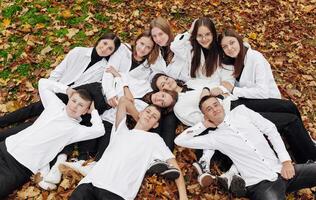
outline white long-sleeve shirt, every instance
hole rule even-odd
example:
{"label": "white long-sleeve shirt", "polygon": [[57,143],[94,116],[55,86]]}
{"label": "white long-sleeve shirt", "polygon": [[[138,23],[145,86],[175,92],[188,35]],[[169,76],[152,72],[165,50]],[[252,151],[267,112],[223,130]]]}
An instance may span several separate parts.
{"label": "white long-sleeve shirt", "polygon": [[[141,88],[143,83],[144,82],[147,81],[149,85],[149,78],[153,72],[148,63],[146,59],[142,64],[141,64],[135,68],[131,70],[130,70],[132,63],[132,53],[130,45],[126,43],[122,44],[115,54],[111,56],[107,66],[111,66],[115,68],[118,72],[127,74],[131,77],[131,81],[133,79],[141,80],[142,82],[139,82],[135,81],[129,84],[132,86],[136,87]],[[105,72],[102,79],[102,84],[103,90],[108,100],[109,99],[118,95],[116,88],[115,78],[114,77],[111,73]]]}
{"label": "white long-sleeve shirt", "polygon": [[236,83],[235,82],[235,78],[233,76],[233,66],[229,65],[225,65],[219,66],[211,76],[206,76],[203,71],[205,71],[205,57],[203,51],[201,50],[200,66],[197,71],[196,76],[196,78],[194,78],[190,77],[191,63],[193,55],[191,42],[189,40],[191,35],[187,32],[185,32],[185,33],[177,35],[174,40],[171,44],[171,49],[174,53],[177,56],[184,60],[185,66],[184,68],[188,71],[190,79],[187,81],[192,83],[190,84],[201,85],[211,84],[215,83],[219,85],[221,81],[227,81],[232,84]]}
{"label": "white long-sleeve shirt", "polygon": [[[281,162],[291,160],[289,155],[277,130],[274,124],[264,118],[259,114],[247,108],[243,105],[240,105],[226,115],[223,122],[217,126],[216,131],[211,131],[207,134],[202,136],[197,136],[207,128],[201,123],[199,123],[193,127],[187,129],[175,139],[175,143],[180,146],[198,149],[207,149],[218,150],[230,157],[248,186],[258,183],[263,180],[276,180],[281,170]],[[263,134],[267,135],[269,140],[277,154],[278,159],[266,140]]]}
{"label": "white long-sleeve shirt", "polygon": [[236,82],[236,86],[233,91],[233,94],[238,97],[242,97],[246,98],[255,99],[276,98],[280,99],[281,95],[273,76],[270,64],[268,62],[261,53],[255,50],[251,49],[249,44],[245,43],[244,45],[249,48],[245,57],[243,70],[241,74],[240,80]]}
{"label": "white long-sleeve shirt", "polygon": [[67,86],[51,80],[45,79],[41,79],[39,82],[39,91],[41,99],[45,109],[32,126],[29,127],[16,134],[9,137],[5,140],[7,150],[16,160],[34,173],[35,173],[41,168],[46,165],[67,145],[75,142],[92,139],[101,136],[105,133],[103,123],[96,110],[93,110],[91,114],[92,118],[91,119],[92,127],[87,127],[79,124],[79,121],[68,116],[65,109],[65,105],[54,93],[66,93]]}
{"label": "white long-sleeve shirt", "polygon": [[94,167],[92,170],[79,184],[86,183],[92,183],[93,186],[107,190],[116,194],[127,200],[131,200],[135,198],[143,180],[145,174],[150,165],[155,159],[166,160],[174,158],[174,156],[166,145],[161,137],[157,134],[135,129],[129,131],[124,120],[122,120],[117,129],[113,134],[109,145],[105,151],[102,157]]}
{"label": "white long-sleeve shirt", "polygon": [[88,65],[91,61],[91,56],[93,48],[80,47],[76,47],[69,52],[65,57],[63,61],[50,73],[49,79],[60,82],[66,85],[73,83],[75,84],[70,87],[75,87],[86,84],[96,82],[101,82],[102,77],[104,73],[104,70],[107,64],[108,63],[106,59],[103,59],[93,65],[85,71]]}

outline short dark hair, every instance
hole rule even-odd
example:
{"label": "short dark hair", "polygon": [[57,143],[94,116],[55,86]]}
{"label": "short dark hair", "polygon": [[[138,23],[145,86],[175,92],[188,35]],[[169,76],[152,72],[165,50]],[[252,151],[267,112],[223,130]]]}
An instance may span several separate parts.
{"label": "short dark hair", "polygon": [[216,98],[217,100],[217,96],[209,95],[205,95],[207,96],[203,96],[199,102],[199,108],[202,112],[203,114],[202,107],[203,103],[209,99],[212,98]]}
{"label": "short dark hair", "polygon": [[87,90],[83,89],[79,89],[74,92],[77,93],[82,99],[86,101],[90,101],[91,102],[93,100],[91,95]]}
{"label": "short dark hair", "polygon": [[111,33],[106,33],[99,38],[96,42],[94,47],[96,47],[100,41],[104,39],[108,39],[113,40],[115,47],[113,53],[111,55],[120,47],[121,43],[120,38],[113,33],[109,32]]}

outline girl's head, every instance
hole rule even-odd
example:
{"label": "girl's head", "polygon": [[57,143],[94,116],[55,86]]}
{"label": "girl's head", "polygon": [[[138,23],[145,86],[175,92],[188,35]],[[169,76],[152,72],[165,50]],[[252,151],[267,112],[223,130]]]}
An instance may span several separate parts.
{"label": "girl's head", "polygon": [[149,93],[147,93],[144,97],[144,101],[149,104],[153,104],[161,108],[167,112],[165,113],[171,112],[178,98],[178,94],[176,92],[172,91],[162,90],[164,91],[153,91]]}
{"label": "girl's head", "polygon": [[242,66],[244,62],[244,58],[247,50],[244,46],[243,44],[243,40],[241,36],[233,30],[227,29],[229,30],[224,30],[222,34],[219,35],[218,39],[221,49],[220,47],[221,60],[222,60],[226,57],[233,58],[234,60],[234,64],[233,62],[234,68],[234,77],[238,77],[241,72]]}
{"label": "girl's head", "polygon": [[167,20],[161,17],[157,17],[150,22],[150,31],[153,39],[156,44],[161,47],[165,46],[169,46],[171,42],[172,42],[174,38],[171,27]]}
{"label": "girl's head", "polygon": [[217,38],[217,34],[215,26],[211,19],[204,17],[197,19],[194,25],[191,35],[190,42],[191,40],[192,50],[193,54],[191,64],[191,69],[190,73],[191,77],[195,78],[197,71],[201,66],[201,48],[204,48],[208,50],[208,54],[203,56],[205,56],[205,68],[206,74],[203,75],[210,77],[216,69],[218,65],[218,58],[219,52]]}
{"label": "girl's head", "polygon": [[191,35],[191,42],[199,45],[203,47],[204,48],[209,49],[214,40],[214,42],[216,42],[217,34],[215,26],[213,22],[209,18],[204,17],[200,18],[195,22]]}
{"label": "girl's head", "polygon": [[154,43],[152,39],[151,34],[149,30],[145,30],[144,32],[139,35],[136,39],[133,53],[134,55],[135,56],[141,58],[147,58],[150,53],[153,49],[154,45]]}
{"label": "girl's head", "polygon": [[112,55],[119,47],[121,43],[120,39],[113,33],[107,33],[98,39],[95,45],[96,50],[98,55],[102,57],[106,57]]}
{"label": "girl's head", "polygon": [[172,91],[177,91],[175,90],[179,87],[183,88],[185,84],[183,81],[179,80],[177,80],[173,79],[173,78],[161,73],[158,73],[153,77],[151,82],[151,86],[154,91],[161,91],[165,90]]}

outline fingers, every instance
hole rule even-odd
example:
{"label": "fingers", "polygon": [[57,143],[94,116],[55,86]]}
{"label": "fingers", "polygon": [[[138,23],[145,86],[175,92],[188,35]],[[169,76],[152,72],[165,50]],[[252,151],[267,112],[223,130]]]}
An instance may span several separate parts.
{"label": "fingers", "polygon": [[112,97],[112,98],[108,100],[108,104],[112,107],[115,108],[118,104],[118,97],[116,96],[114,97]]}

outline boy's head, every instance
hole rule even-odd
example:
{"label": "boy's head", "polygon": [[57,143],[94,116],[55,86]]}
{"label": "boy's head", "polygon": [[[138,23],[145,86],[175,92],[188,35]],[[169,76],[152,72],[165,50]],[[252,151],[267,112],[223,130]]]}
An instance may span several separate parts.
{"label": "boy's head", "polygon": [[90,107],[92,101],[92,97],[91,96],[86,90],[82,89],[78,89],[72,94],[66,106],[66,111],[69,117],[76,119],[83,115],[87,113]]}
{"label": "boy's head", "polygon": [[154,105],[148,105],[144,110],[140,112],[139,119],[137,123],[139,123],[146,129],[145,131],[149,130],[149,129],[158,127],[160,118],[161,116],[161,109],[158,107]]}
{"label": "boy's head", "polygon": [[202,98],[199,103],[199,107],[203,114],[205,119],[210,121],[216,124],[221,124],[219,123],[223,122],[225,115],[224,109],[222,105],[217,98],[211,95],[207,95]]}

